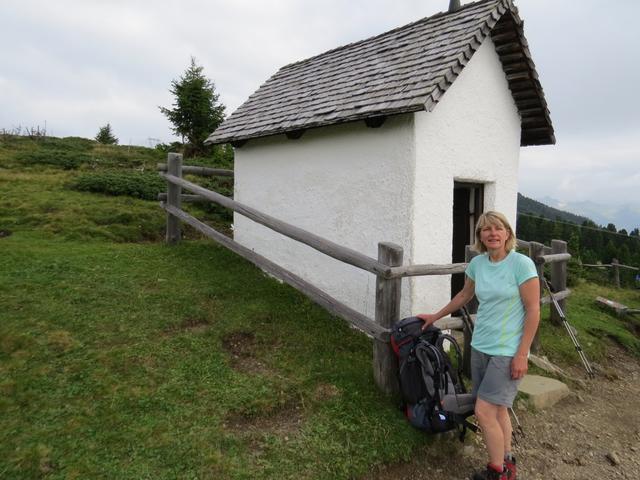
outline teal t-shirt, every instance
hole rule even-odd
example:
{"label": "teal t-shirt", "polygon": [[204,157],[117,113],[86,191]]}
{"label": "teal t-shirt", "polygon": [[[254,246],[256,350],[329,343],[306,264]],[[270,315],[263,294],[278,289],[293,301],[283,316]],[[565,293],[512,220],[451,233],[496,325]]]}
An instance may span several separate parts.
{"label": "teal t-shirt", "polygon": [[475,282],[475,293],[479,302],[479,306],[471,344],[473,348],[488,355],[501,356],[515,356],[522,337],[525,315],[524,306],[520,296],[519,287],[528,280],[537,276],[537,271],[533,262],[530,258],[512,250],[503,260],[495,263],[491,262],[487,254],[477,256],[472,259],[465,272],[468,277]]}

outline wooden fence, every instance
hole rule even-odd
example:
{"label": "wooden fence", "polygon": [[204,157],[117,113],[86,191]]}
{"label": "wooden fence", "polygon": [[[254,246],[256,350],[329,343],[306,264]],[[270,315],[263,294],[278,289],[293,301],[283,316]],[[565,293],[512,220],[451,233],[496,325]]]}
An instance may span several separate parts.
{"label": "wooden fence", "polygon": [[[459,274],[464,272],[467,263],[436,265],[431,264],[415,265],[403,265],[403,248],[388,242],[378,243],[378,258],[372,258],[275,218],[220,194],[206,189],[182,178],[183,173],[211,176],[217,175],[232,176],[232,171],[182,165],[182,155],[169,153],[167,164],[159,164],[160,175],[167,180],[167,194],[160,194],[161,206],[167,213],[166,242],[174,244],[181,239],[181,223],[183,222],[253,263],[261,269],[295,288],[332,313],[373,337],[373,356],[374,378],[379,388],[386,393],[391,394],[398,392],[397,363],[389,343],[390,327],[399,320],[402,277]],[[232,210],[283,235],[309,246],[328,256],[376,275],[375,318],[371,319],[330,296],[305,280],[212,228],[181,209],[182,202],[212,202]],[[569,258],[566,242],[554,240],[551,247],[518,240],[518,247],[526,249],[534,260],[541,276],[544,264],[551,264],[551,283],[558,299],[564,308],[564,300],[571,293],[566,287],[566,263]],[[439,320],[436,324],[439,328],[459,330],[464,332],[464,362],[468,369],[470,354],[470,332],[466,331],[460,319],[448,317]],[[467,247],[467,262],[476,254]],[[541,304],[551,303],[549,297],[542,296]],[[535,351],[540,343],[536,340],[533,347]],[[182,194],[183,188],[192,194]],[[560,322],[559,317],[555,316],[554,321]]]}
{"label": "wooden fence", "polygon": [[611,268],[613,272],[614,283],[617,288],[621,288],[620,273],[620,269],[622,268],[636,271],[640,271],[640,268],[624,265],[620,264],[618,259],[613,258],[611,264],[581,264],[582,267],[607,268]]}

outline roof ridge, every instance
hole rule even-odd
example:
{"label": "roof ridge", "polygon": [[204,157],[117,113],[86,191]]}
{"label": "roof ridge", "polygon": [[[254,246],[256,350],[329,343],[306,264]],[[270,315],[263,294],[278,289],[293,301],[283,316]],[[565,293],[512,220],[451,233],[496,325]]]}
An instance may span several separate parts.
{"label": "roof ridge", "polygon": [[392,29],[385,32],[337,47],[331,49],[312,56],[305,59],[290,63],[281,67],[274,75],[274,76],[283,71],[299,65],[301,65],[321,57],[365,43],[409,28],[414,26],[451,15],[452,16],[456,15],[465,10],[485,4],[495,3],[496,5],[502,3],[507,3],[512,7],[513,5],[511,0],[480,0],[463,5],[454,12],[442,11],[427,17],[418,20]]}

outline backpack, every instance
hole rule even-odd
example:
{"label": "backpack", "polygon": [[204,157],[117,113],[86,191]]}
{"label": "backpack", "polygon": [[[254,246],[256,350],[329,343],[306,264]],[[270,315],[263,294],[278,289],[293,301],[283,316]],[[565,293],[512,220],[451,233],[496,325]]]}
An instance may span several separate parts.
{"label": "backpack", "polygon": [[[429,433],[440,433],[458,428],[462,431],[459,439],[463,440],[467,427],[476,432],[477,427],[466,420],[474,413],[474,399],[467,393],[461,379],[462,369],[462,352],[456,340],[432,325],[422,332],[423,321],[416,317],[408,317],[396,323],[391,332],[391,346],[398,359],[399,369],[399,380],[405,416],[413,426]],[[454,370],[448,354],[443,347],[444,341],[448,341],[457,358],[458,369]]]}

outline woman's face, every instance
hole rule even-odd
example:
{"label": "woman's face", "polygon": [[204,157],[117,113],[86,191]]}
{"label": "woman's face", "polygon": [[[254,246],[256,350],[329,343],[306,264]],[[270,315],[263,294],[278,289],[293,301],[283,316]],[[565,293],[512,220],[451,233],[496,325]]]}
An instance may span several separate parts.
{"label": "woman's face", "polygon": [[480,232],[480,239],[482,243],[488,251],[504,250],[509,236],[508,231],[501,222],[495,222],[497,223],[488,224],[483,227]]}

